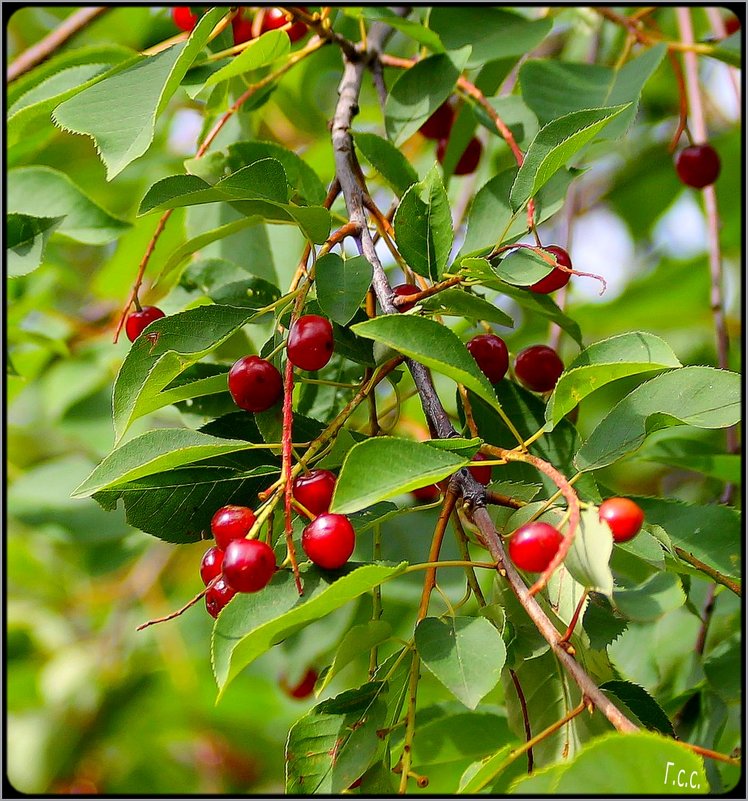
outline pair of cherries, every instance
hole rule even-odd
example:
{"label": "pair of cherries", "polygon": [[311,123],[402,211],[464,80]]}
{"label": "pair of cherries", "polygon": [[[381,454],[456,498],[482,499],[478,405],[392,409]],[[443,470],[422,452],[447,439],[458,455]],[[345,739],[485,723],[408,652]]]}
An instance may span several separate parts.
{"label": "pair of cherries", "polygon": [[[251,16],[245,16],[245,9],[241,7],[232,21],[233,36],[235,46],[253,39],[253,20]],[[260,35],[268,31],[278,29],[286,25],[289,21],[281,7],[265,8],[259,32]],[[172,8],[172,17],[175,24],[183,31],[190,32],[195,28],[199,19],[199,15],[193,12],[191,7],[180,7]],[[292,44],[305,36],[308,30],[306,25],[301,22],[295,22],[286,31]]]}
{"label": "pair of cherries", "polygon": [[[451,131],[455,117],[454,108],[449,100],[438,107],[420,128],[419,132],[425,137],[437,141],[437,159],[441,165],[444,161]],[[453,171],[455,175],[461,176],[474,172],[478,166],[482,153],[482,145],[478,137],[473,137],[468,143],[457,162]]]}

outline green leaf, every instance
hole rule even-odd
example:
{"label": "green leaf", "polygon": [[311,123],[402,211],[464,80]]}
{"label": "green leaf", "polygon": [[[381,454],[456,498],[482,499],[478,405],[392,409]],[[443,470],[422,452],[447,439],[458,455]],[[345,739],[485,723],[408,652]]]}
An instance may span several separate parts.
{"label": "green leaf", "polygon": [[338,478],[330,509],[333,513],[348,514],[365,508],[373,504],[447,477],[468,463],[470,457],[464,457],[423,443],[391,437],[375,437],[356,444],[347,454]]}
{"label": "green leaf", "polygon": [[500,634],[487,619],[479,617],[451,617],[445,620],[426,618],[419,622],[415,631],[415,645],[422,662],[446,688],[468,708],[475,709],[480,701],[499,681],[506,657],[506,649]]}
{"label": "green leaf", "polygon": [[125,233],[130,227],[129,223],[110,214],[101,207],[65,174],[47,166],[30,166],[11,170],[8,175],[7,211],[36,217],[61,218],[58,232],[73,240],[87,244],[100,245],[110,242]]}
{"label": "green leaf", "polygon": [[697,440],[675,437],[647,445],[637,455],[638,459],[654,462],[687,471],[692,471],[730,483],[740,484],[742,480],[742,460],[740,454],[727,454],[714,450],[714,446]]}
{"label": "green leaf", "polygon": [[468,291],[456,287],[447,289],[421,301],[420,304],[423,308],[440,315],[451,316],[491,322],[511,328],[515,325],[511,317],[492,303],[480,296]]}
{"label": "green leaf", "polygon": [[740,418],[741,381],[738,374],[709,367],[689,366],[664,373],[639,386],[616,405],[592,432],[575,456],[574,462],[581,471],[591,470],[606,466],[635,451],[642,445],[648,433],[676,421],[704,429],[722,428],[736,424]]}
{"label": "green leaf", "polygon": [[530,774],[519,778],[512,782],[509,789],[509,793],[535,797],[536,796],[551,796],[559,779],[566,767],[566,763],[558,763],[541,770],[535,770]]}
{"label": "green leaf", "polygon": [[377,172],[382,179],[389,185],[398,196],[402,197],[411,185],[415,184],[418,180],[418,174],[403,154],[389,141],[375,134],[366,132],[352,132],[353,137],[356,147]]}
{"label": "green leaf", "polygon": [[626,104],[604,109],[590,109],[574,112],[554,120],[543,127],[530,144],[511,190],[510,198],[512,209],[520,210],[531,197],[586,144],[590,141],[611,121],[631,105]]}
{"label": "green leaf", "polygon": [[440,279],[448,263],[454,237],[449,199],[441,179],[438,168],[434,166],[422,181],[411,186],[402,198],[393,221],[396,242],[401,254],[411,268],[419,274],[436,281]]}
{"label": "green leaf", "polygon": [[320,686],[317,695],[321,693],[338,673],[351,663],[373,648],[389,639],[393,630],[388,622],[381,620],[371,620],[364,624],[354,626],[347,631],[337,649],[333,661]]}
{"label": "green leaf", "polygon": [[471,54],[466,66],[470,68],[482,66],[491,61],[524,55],[534,49],[550,32],[553,24],[550,18],[534,20],[500,9],[491,7],[449,6],[435,5],[429,16],[429,27],[438,34],[447,51],[455,51],[467,46],[471,46]]}
{"label": "green leaf", "polygon": [[213,437],[199,432],[185,429],[168,429],[164,428],[147,432],[125,443],[110,453],[74,491],[71,497],[80,498],[141,478],[213,457],[257,447],[262,448],[262,444],[255,446],[244,441]]}
{"label": "green leaf", "polygon": [[554,268],[538,254],[526,248],[520,248],[510,252],[494,264],[492,269],[501,280],[509,284],[525,287],[532,285],[549,274]]}
{"label": "green leaf", "polygon": [[392,86],[385,104],[385,125],[388,138],[398,147],[419,129],[422,124],[452,93],[467,55],[467,50],[458,53],[433,55],[423,59],[400,75]]}
{"label": "green leaf", "polygon": [[300,597],[291,571],[282,570],[277,572],[269,584],[260,594],[238,594],[220,614],[214,628],[212,646],[212,661],[220,698],[229,683],[248,665],[274,645],[310,623],[323,618],[331,612],[402,572],[406,566],[404,562],[397,565],[373,564],[362,565],[349,563],[339,571],[325,572],[312,567],[302,570],[304,593]]}
{"label": "green leaf", "polygon": [[513,761],[510,755],[513,749],[513,744],[503,745],[496,753],[480,761],[472,763],[464,772],[460,778],[457,793],[463,795],[475,795],[495,780],[505,767]]}
{"label": "green leaf", "polygon": [[286,745],[286,793],[293,795],[318,795],[341,794],[365,772],[375,758],[381,741],[377,733],[384,725],[387,708],[382,696],[386,694],[387,684],[369,683],[358,689],[346,691],[334,698],[317,705],[291,727]]}
{"label": "green leaf", "polygon": [[714,58],[738,69],[742,69],[742,43],[741,32],[737,31],[714,46],[709,55]]}
{"label": "green leaf", "polygon": [[421,363],[446,375],[470,389],[496,409],[497,403],[495,392],[464,345],[454,333],[442,325],[432,320],[412,315],[384,315],[353,326],[354,332],[360,336],[380,342]]}
{"label": "green leaf", "polygon": [[121,367],[114,385],[113,398],[113,417],[116,439],[118,442],[134,420],[165,405],[174,402],[168,392],[163,392],[178,375],[213,351],[256,315],[252,310],[226,306],[206,305],[162,318],[150,324],[147,331],[158,336],[151,338],[142,335],[134,342]]}
{"label": "green leaf", "polygon": [[357,256],[344,260],[336,254],[328,253],[318,259],[315,265],[315,283],[319,305],[327,316],[341,325],[346,325],[354,316],[364,299],[372,279],[372,266],[364,256]]}
{"label": "green leaf", "polygon": [[662,795],[706,794],[709,790],[701,758],[670,739],[650,732],[640,732],[624,734],[616,732],[602,736],[585,746],[560,775],[552,790],[553,795],[575,794],[606,795],[615,787],[615,793],[623,795]]}
{"label": "green leaf", "polygon": [[655,699],[642,687],[630,681],[616,680],[611,680],[600,685],[600,689],[610,696],[624,703],[646,728],[669,737],[676,737],[672,723]]}
{"label": "green leaf", "polygon": [[433,52],[443,52],[444,48],[436,34],[422,25],[412,20],[403,18],[384,6],[366,6],[359,8],[346,8],[346,13],[355,12],[355,16],[370,20],[382,21],[428,48]]}
{"label": "green leaf", "polygon": [[668,344],[655,335],[645,332],[628,332],[593,344],[584,349],[574,361],[565,369],[548,401],[546,411],[547,429],[552,430],[553,426],[583,399],[596,390],[610,382],[626,376],[682,366]]}
{"label": "green leaf", "polygon": [[740,702],[742,691],[741,677],[742,673],[742,660],[743,650],[740,636],[736,634],[721,642],[709,652],[704,661],[704,670],[708,683],[719,696],[729,703]]}
{"label": "green leaf", "polygon": [[280,290],[270,282],[252,275],[243,268],[224,259],[213,258],[196,261],[190,264],[181,277],[180,282],[181,286],[188,290],[198,290],[212,299],[215,303],[254,309],[261,309],[280,299],[281,295]]}
{"label": "green leaf", "polygon": [[98,151],[107,169],[107,179],[111,180],[129,164],[147,151],[154,137],[156,119],[163,111],[189,68],[205,45],[212,30],[225,13],[225,9],[217,8],[205,14],[198,23],[187,42],[175,44],[158,54],[142,60],[132,66],[96,83],[57,106],[53,113],[53,121],[64,130],[89,136],[94,139]]}
{"label": "green leaf", "polygon": [[589,639],[590,647],[595,650],[601,650],[605,648],[620,636],[628,627],[627,621],[617,616],[609,602],[600,596],[592,595],[583,616],[582,626]]}
{"label": "green leaf", "polygon": [[204,85],[206,87],[210,87],[236,76],[268,66],[287,57],[290,51],[290,40],[285,31],[271,30],[252,40],[244,50],[233,58],[228,64],[208,77]]}
{"label": "green leaf", "polygon": [[553,59],[530,59],[521,66],[519,76],[523,99],[537,115],[540,122],[544,124],[570,113],[592,107],[601,108],[630,103],[630,107],[600,133],[602,138],[615,138],[624,134],[635,118],[643,86],[655,72],[665,55],[667,48],[663,42],[645,50],[639,57],[629,60],[618,69],[592,64],[566,62]]}
{"label": "green leaf", "polygon": [[57,229],[64,218],[60,217],[37,217],[23,214],[9,213],[6,218],[6,251],[8,274],[11,278],[25,275],[36,269],[43,261],[45,248],[50,235]]}
{"label": "green leaf", "polygon": [[613,578],[609,564],[613,548],[613,541],[608,525],[600,522],[595,506],[582,510],[580,524],[569,552],[563,563],[573,578],[588,590],[593,590],[610,596],[613,591]]}
{"label": "green leaf", "polygon": [[656,620],[668,612],[681,607],[685,603],[686,597],[684,593],[678,576],[672,573],[656,573],[640,585],[629,589],[615,589],[613,595],[613,602],[618,611],[628,619],[637,621],[646,622]]}

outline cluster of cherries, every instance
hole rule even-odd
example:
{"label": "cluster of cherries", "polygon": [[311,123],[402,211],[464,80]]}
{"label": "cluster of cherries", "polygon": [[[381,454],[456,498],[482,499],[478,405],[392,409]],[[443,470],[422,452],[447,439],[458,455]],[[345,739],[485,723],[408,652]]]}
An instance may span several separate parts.
{"label": "cluster of cherries", "polygon": [[[448,99],[432,114],[420,128],[419,132],[425,137],[437,141],[437,158],[439,163],[443,163],[455,117],[455,108]],[[454,174],[459,176],[469,174],[476,170],[482,154],[482,145],[478,137],[473,137],[468,143],[454,168]]]}
{"label": "cluster of cherries", "polygon": [[[560,532],[553,525],[540,521],[533,521],[518,528],[509,538],[508,547],[509,556],[517,567],[528,572],[543,572],[549,565],[557,553],[563,538]],[[627,498],[615,497],[606,500],[599,506],[599,520],[607,524],[616,543],[624,543],[634,538],[639,532],[644,521],[644,512],[636,503]]]}
{"label": "cluster of cherries", "polygon": [[[262,15],[258,28],[254,23],[253,17],[249,15],[245,7],[240,7],[238,12],[232,20],[234,44],[239,45],[254,38],[254,29],[257,27],[257,35],[278,29],[288,24],[291,20],[280,7],[262,8],[257,12]],[[181,30],[189,32],[194,29],[199,19],[199,15],[193,12],[191,7],[172,7],[172,17],[174,22]],[[308,30],[307,26],[302,22],[294,22],[286,31],[292,44],[305,36]]]}
{"label": "cluster of cherries", "polygon": [[[211,521],[211,531],[217,543],[206,551],[200,564],[200,575],[204,584],[208,587],[205,597],[206,609],[215,618],[236,593],[253,593],[262,590],[271,580],[277,568],[274,551],[267,542],[247,537],[256,520],[253,510],[245,506],[227,505],[216,511]],[[348,561],[355,547],[355,531],[348,517],[328,512],[336,481],[335,475],[327,470],[317,469],[296,477],[292,486],[294,500],[298,506],[312,520],[303,530],[301,541],[302,548],[312,563],[326,570],[337,570]]]}

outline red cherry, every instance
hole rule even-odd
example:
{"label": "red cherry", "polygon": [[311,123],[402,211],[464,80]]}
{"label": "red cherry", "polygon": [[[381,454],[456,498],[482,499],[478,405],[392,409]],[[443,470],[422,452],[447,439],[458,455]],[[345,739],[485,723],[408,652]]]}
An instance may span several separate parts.
{"label": "red cherry", "polygon": [[307,698],[313,693],[315,685],[319,675],[317,671],[313,668],[309,668],[299,682],[293,687],[289,686],[285,676],[281,677],[280,685],[286,694],[295,699],[301,700]]}
{"label": "red cherry", "polygon": [[724,21],[725,29],[726,36],[729,36],[737,32],[741,27],[741,22],[739,18],[733,14],[729,14],[731,15]]}
{"label": "red cherry", "polygon": [[[555,267],[550,273],[529,287],[531,291],[541,294],[547,294],[563,287],[570,281],[571,274]],[[568,252],[559,246],[552,245],[542,248],[546,251],[553,254],[556,258],[557,263],[571,269],[572,263]]]}
{"label": "red cherry", "polygon": [[336,477],[332,472],[321,469],[315,469],[304,475],[300,475],[293,481],[293,497],[315,516],[328,512],[336,482]]}
{"label": "red cherry", "polygon": [[206,551],[202,559],[200,567],[200,575],[202,580],[205,585],[209,584],[211,580],[221,573],[224,553],[220,548],[213,546]]}
{"label": "red cherry", "polygon": [[493,334],[482,334],[474,337],[467,343],[467,349],[473,357],[481,370],[493,384],[502,380],[509,368],[509,357],[507,347],[503,339]]}
{"label": "red cherry", "polygon": [[214,585],[208,589],[205,598],[206,609],[212,617],[217,618],[220,612],[236,594],[236,591],[228,585],[223,577],[218,579]]}
{"label": "red cherry", "polygon": [[515,375],[524,386],[536,392],[545,392],[553,389],[564,369],[563,363],[556,352],[552,348],[542,345],[535,345],[522,350],[516,357],[514,368]]}
{"label": "red cherry", "polygon": [[288,358],[295,366],[308,371],[313,371],[321,369],[328,363],[333,353],[334,347],[333,328],[329,320],[319,315],[306,315],[298,319],[290,330],[287,343]]}
{"label": "red cherry", "polygon": [[436,501],[440,496],[440,489],[434,484],[433,484],[411,490],[411,494],[420,502],[425,503],[430,503]]}
{"label": "red cherry", "polygon": [[614,541],[618,543],[626,542],[634,538],[639,532],[644,521],[644,512],[637,504],[628,498],[614,497],[603,501],[599,508],[599,518],[601,522],[606,522],[612,533]]}
{"label": "red cherry", "polygon": [[270,581],[276,569],[275,555],[272,549],[267,543],[253,539],[234,539],[228,545],[225,552],[223,564],[223,575],[227,583],[236,591],[246,593],[256,592],[264,588]]}
{"label": "red cherry", "polygon": [[527,524],[516,530],[509,540],[508,550],[513,563],[520,569],[531,572],[541,572],[546,569],[556,554],[563,539],[561,533],[554,527],[544,522],[535,521]]}
{"label": "red cherry", "polygon": [[240,8],[239,12],[232,20],[232,25],[234,44],[237,45],[250,41],[253,37],[252,26],[252,21],[251,17],[246,17],[244,8]]}
{"label": "red cherry", "polygon": [[[414,294],[421,291],[419,287],[413,284],[406,283],[393,287],[393,294],[397,297],[402,297]],[[405,312],[413,308],[418,302],[408,302],[404,304],[396,307],[399,312]]]}
{"label": "red cherry", "polygon": [[[282,27],[290,21],[281,8],[266,8],[263,19],[261,31],[263,33],[267,31],[274,30]],[[308,29],[304,23],[299,21],[294,23],[286,32],[292,44],[302,38],[307,33]],[[308,9],[300,7],[304,12]]]}
{"label": "red cherry", "polygon": [[[468,143],[454,168],[454,175],[460,176],[474,172],[478,165],[482,152],[482,143],[474,136]],[[446,152],[448,141],[447,139],[440,139],[437,148],[437,159],[439,163],[443,163]]]}
{"label": "red cherry", "polygon": [[126,335],[132,343],[148,325],[155,320],[165,317],[164,311],[154,306],[143,306],[140,311],[135,311],[128,315],[125,325]]}
{"label": "red cherry", "polygon": [[342,567],[347,561],[353,552],[355,545],[355,532],[348,518],[343,515],[326,513],[319,516],[303,530],[301,543],[303,550],[312,562],[322,568],[331,570]]}
{"label": "red cherry", "polygon": [[[479,467],[470,465],[468,468],[471,474],[476,481],[485,486],[490,483],[492,475],[492,465]],[[491,458],[480,453],[476,453],[472,458],[472,462],[489,460]]]}
{"label": "red cherry", "polygon": [[211,530],[215,538],[218,548],[225,551],[229,543],[234,540],[244,538],[250,530],[256,519],[254,512],[250,508],[236,505],[227,505],[216,511],[211,520]]}
{"label": "red cherry", "polygon": [[424,137],[434,140],[447,140],[454,121],[455,112],[449,101],[446,101],[438,107],[419,129],[419,131]]}
{"label": "red cherry", "polygon": [[198,15],[192,12],[190,7],[172,7],[172,17],[174,22],[181,30],[189,32],[194,29],[199,19]]}
{"label": "red cherry", "polygon": [[690,187],[701,188],[713,184],[720,174],[721,164],[719,156],[715,150],[708,144],[690,145],[678,152],[675,157],[675,168],[681,182]]}
{"label": "red cherry", "polygon": [[270,362],[257,356],[246,356],[236,362],[228,373],[228,387],[234,401],[239,407],[251,412],[262,412],[276,404],[281,397],[283,390],[283,383],[280,373]]}

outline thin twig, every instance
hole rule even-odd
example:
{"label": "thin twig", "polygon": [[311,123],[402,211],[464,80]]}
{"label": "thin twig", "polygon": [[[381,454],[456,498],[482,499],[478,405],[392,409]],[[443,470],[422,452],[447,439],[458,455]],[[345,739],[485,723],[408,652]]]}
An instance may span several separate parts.
{"label": "thin twig", "polygon": [[220,576],[213,578],[204,589],[179,609],[165,616],[153,619],[139,625],[136,630],[140,631],[150,626],[160,623],[172,620],[180,616],[186,611],[197,603],[200,599],[204,597],[209,590],[218,580]]}
{"label": "thin twig", "polygon": [[[523,690],[515,671],[509,668],[510,676],[514,685],[518,698],[523,718],[526,740],[528,743],[532,741],[532,735],[531,728],[526,701]],[[527,772],[531,773],[533,769],[533,755],[532,746],[527,746],[527,757],[528,765]]]}
{"label": "thin twig", "polygon": [[428,558],[430,565],[427,569],[424,579],[423,588],[417,618],[419,622],[427,616],[430,596],[436,582],[436,575],[439,556],[447,524],[455,506],[457,498],[455,492],[450,486],[445,495],[437,521]]}
{"label": "thin twig", "polygon": [[679,558],[688,563],[706,575],[710,577],[713,581],[726,587],[739,597],[742,597],[742,587],[741,583],[725,575],[698,559],[690,553],[676,545],[674,549]]}

